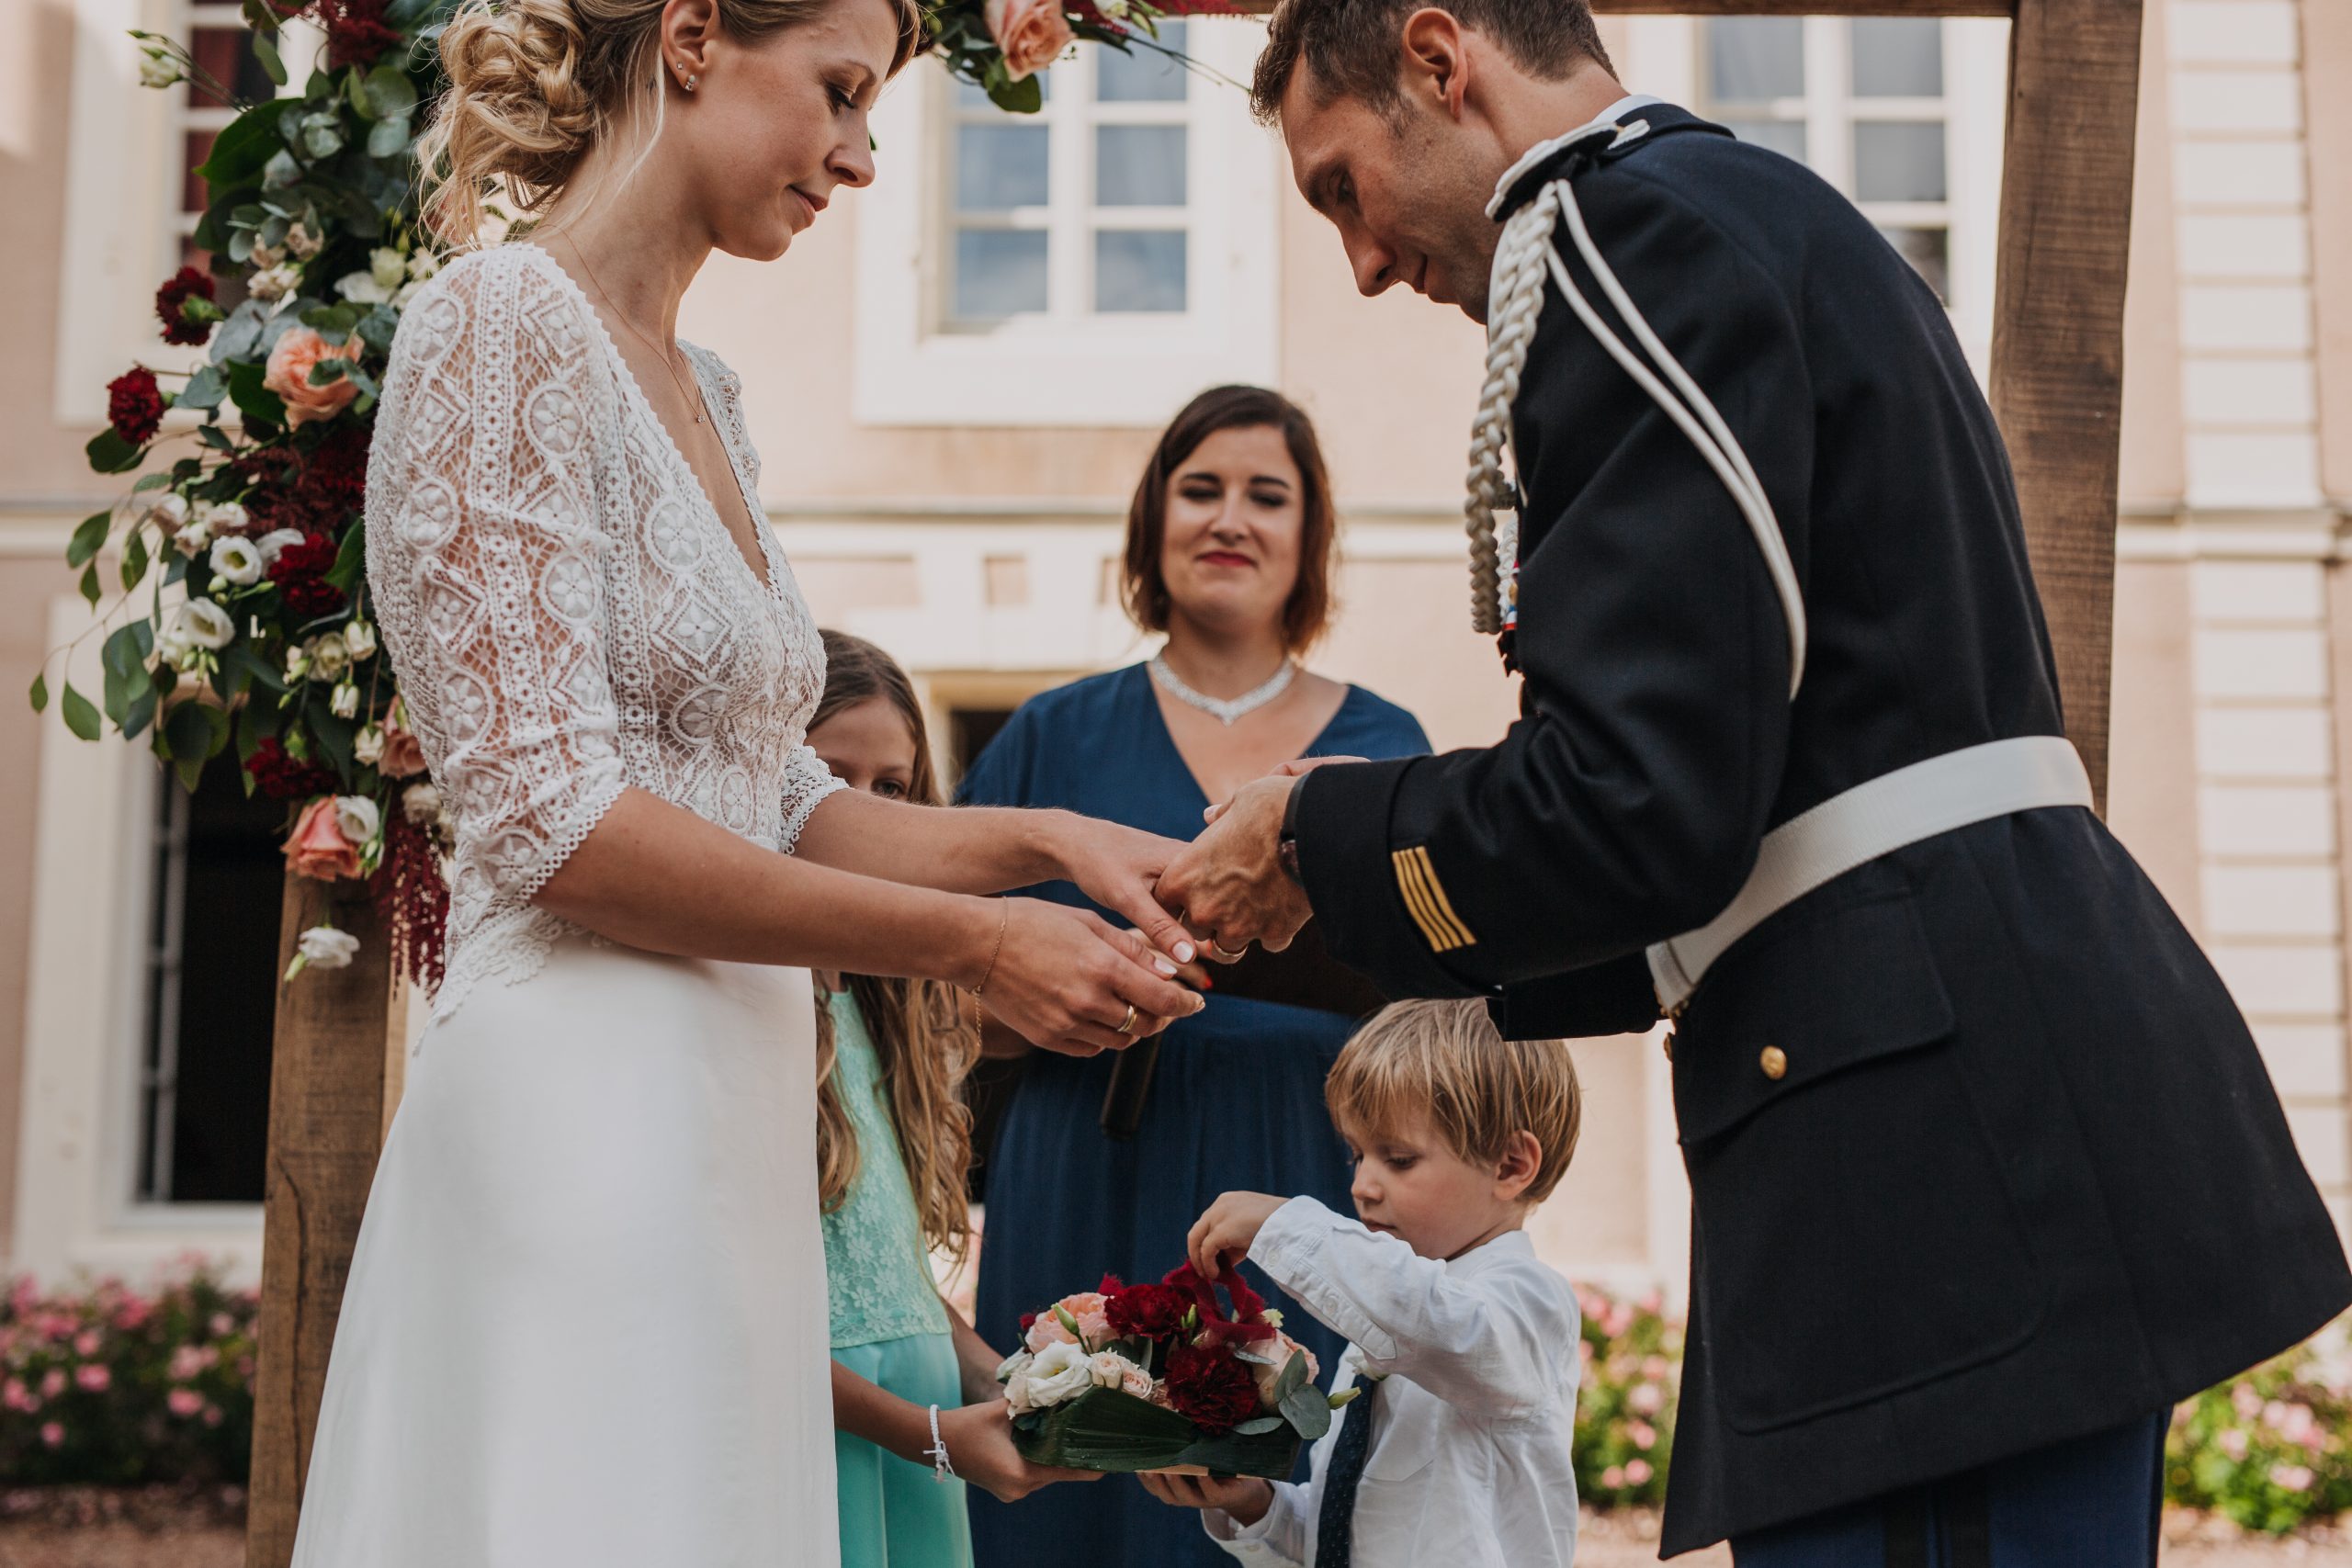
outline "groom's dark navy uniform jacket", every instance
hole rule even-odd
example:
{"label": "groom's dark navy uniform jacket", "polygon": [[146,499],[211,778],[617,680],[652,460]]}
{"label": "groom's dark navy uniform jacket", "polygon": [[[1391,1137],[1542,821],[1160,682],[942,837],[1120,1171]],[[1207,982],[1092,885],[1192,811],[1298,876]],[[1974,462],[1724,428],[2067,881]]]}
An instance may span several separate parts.
{"label": "groom's dark navy uniform jacket", "polygon": [[[1658,1018],[1643,948],[1707,923],[1743,886],[1764,832],[1830,797],[1905,765],[1995,739],[2063,733],[2052,663],[2002,440],[1937,298],[1849,204],[1802,165],[1662,105],[1641,139],[1569,149],[1518,183],[1508,211],[1566,173],[1593,236],[1636,305],[1719,409],[1761,478],[1799,575],[1812,637],[1803,688],[1792,705],[1787,624],[1747,526],[1713,470],[1550,288],[1515,409],[1522,531],[1514,659],[1525,680],[1521,717],[1493,749],[1320,770],[1304,779],[1292,811],[1302,875],[1328,945],[1395,995],[1486,995],[1514,1038],[1644,1031]],[[1670,1047],[1677,1119],[1694,1197],[1691,1319],[1663,1546],[1675,1552],[2141,1417],[2297,1341],[2352,1299],[2344,1257],[2244,1021],[2207,960],[2143,872],[2088,809],[2019,812],[1926,840],[1847,874],[1784,908],[1718,960],[1681,1016]],[[1562,224],[1554,241],[1589,299],[1610,310]]]}

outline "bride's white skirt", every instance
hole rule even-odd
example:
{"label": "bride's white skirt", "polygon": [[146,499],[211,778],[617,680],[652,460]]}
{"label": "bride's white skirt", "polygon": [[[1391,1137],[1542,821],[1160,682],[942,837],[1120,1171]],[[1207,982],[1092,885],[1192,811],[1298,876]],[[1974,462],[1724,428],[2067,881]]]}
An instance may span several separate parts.
{"label": "bride's white skirt", "polygon": [[828,1568],[838,1560],[824,1263],[815,1178],[814,1006],[806,971],[667,958],[569,937],[529,980],[481,987],[424,1037],[374,1180],[337,1331],[293,1560],[303,1568]]}

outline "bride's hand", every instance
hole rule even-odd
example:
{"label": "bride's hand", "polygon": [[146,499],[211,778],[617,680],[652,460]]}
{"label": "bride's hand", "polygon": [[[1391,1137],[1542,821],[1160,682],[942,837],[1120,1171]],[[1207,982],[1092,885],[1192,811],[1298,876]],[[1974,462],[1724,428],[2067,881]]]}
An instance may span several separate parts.
{"label": "bride's hand", "polygon": [[1151,945],[1183,965],[1196,962],[1196,946],[1180,920],[1155,897],[1154,887],[1162,870],[1186,847],[1182,842],[1103,820],[1071,814],[1057,823],[1057,853],[1065,878],[1079,886],[1089,897],[1131,922]]}
{"label": "bride's hand", "polygon": [[1003,1502],[1012,1502],[1056,1482],[1100,1480],[1101,1472],[1037,1465],[1022,1457],[1013,1442],[1008,1407],[1001,1397],[939,1413],[940,1434],[956,1474]]}
{"label": "bride's hand", "polygon": [[1177,964],[1133,932],[1117,931],[1093,913],[1038,900],[1008,899],[1001,944],[984,992],[987,1007],[996,1017],[1038,1046],[1078,1056],[1123,1048],[1164,1028],[1169,1020],[1196,1012],[1204,1003],[1199,995],[1176,983]]}

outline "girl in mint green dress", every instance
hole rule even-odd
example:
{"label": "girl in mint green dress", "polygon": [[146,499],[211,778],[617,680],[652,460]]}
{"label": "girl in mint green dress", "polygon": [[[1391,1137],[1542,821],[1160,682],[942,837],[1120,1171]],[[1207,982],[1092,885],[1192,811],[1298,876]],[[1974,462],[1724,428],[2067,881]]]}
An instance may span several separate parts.
{"label": "girl in mint green dress", "polygon": [[[970,1143],[969,1119],[956,1090],[978,1051],[977,1033],[959,1018],[952,991],[933,984],[864,976],[819,975],[819,1174],[830,1298],[842,1568],[971,1568],[966,1481],[1010,1501],[1054,1480],[1096,1478],[1029,1465],[1012,1448],[1007,1408],[994,1373],[1002,1357],[941,1298],[930,1269],[933,1249],[961,1258],[970,1236],[965,1182]],[[827,686],[808,731],[808,745],[852,787],[930,804],[938,801],[920,705],[905,672],[870,642],[826,631]]]}

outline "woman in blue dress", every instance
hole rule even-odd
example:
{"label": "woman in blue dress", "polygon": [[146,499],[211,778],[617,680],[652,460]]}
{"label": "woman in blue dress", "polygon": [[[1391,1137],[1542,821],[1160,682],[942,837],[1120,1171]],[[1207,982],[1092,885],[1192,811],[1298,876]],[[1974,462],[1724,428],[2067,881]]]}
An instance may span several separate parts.
{"label": "woman in blue dress", "polygon": [[[968,770],[958,795],[967,804],[1065,808],[1182,840],[1197,835],[1205,807],[1288,761],[1306,756],[1393,757],[1429,750],[1413,716],[1366,690],[1306,672],[1296,662],[1329,619],[1336,523],[1326,468],[1307,416],[1274,391],[1229,386],[1201,394],[1165,431],[1131,502],[1124,570],[1124,602],[1137,625],[1168,639],[1153,660],[1075,682],[1026,702]],[[983,1170],[987,1215],[978,1301],[978,1331],[1000,1343],[1018,1339],[1018,1316],[1111,1273],[1154,1280],[1183,1261],[1185,1232],[1210,1201],[1229,1189],[1312,1195],[1346,1213],[1351,1166],[1324,1109],[1323,1079],[1354,1022],[1341,1014],[1211,992],[1205,1010],[1169,1029],[1136,1135],[1124,1142],[1106,1137],[1098,1121],[1117,1056],[1080,1058],[1030,1053]],[[1092,1486],[1050,1488],[1009,1507],[975,1493],[970,1510],[978,1568],[1170,1568],[1223,1563],[1223,1553],[1198,1530],[1171,1528],[1167,1511],[1125,1477]],[[1330,1372],[1341,1344],[1302,1311],[1287,1325]],[[1057,884],[1035,893],[1088,908],[1075,888]],[[1280,1305],[1280,1292],[1253,1271],[1253,1283]]]}

